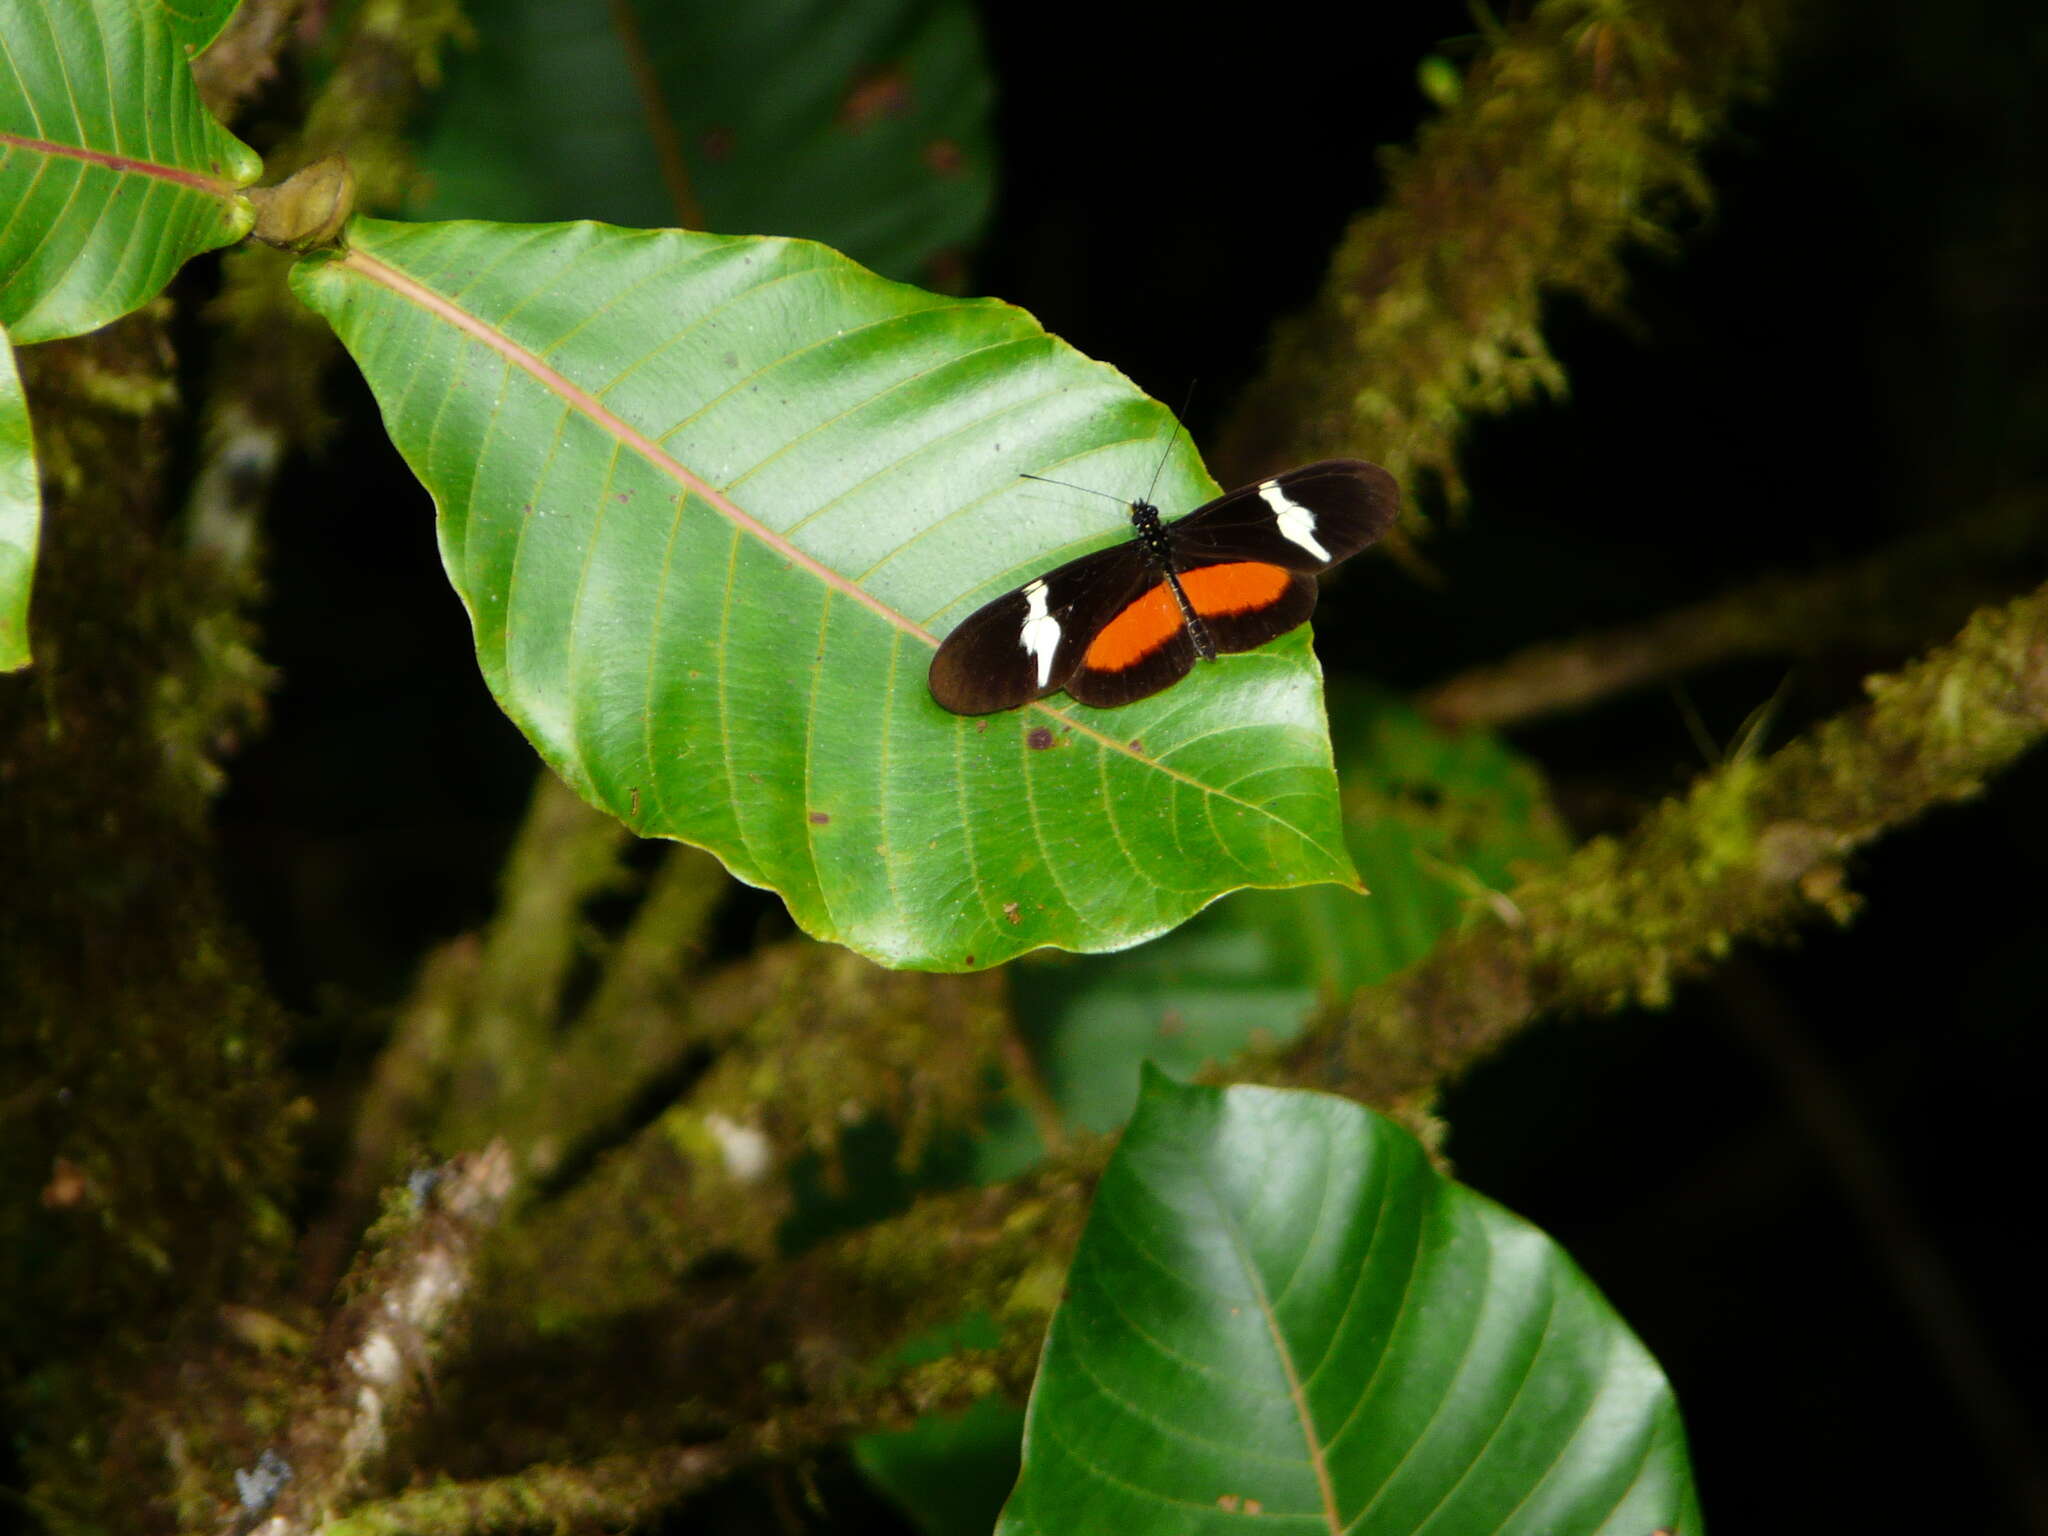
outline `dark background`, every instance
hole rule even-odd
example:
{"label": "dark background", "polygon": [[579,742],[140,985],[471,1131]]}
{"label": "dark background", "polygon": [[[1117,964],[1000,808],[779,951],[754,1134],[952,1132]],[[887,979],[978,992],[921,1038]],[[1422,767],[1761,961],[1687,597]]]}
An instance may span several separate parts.
{"label": "dark background", "polygon": [[[1952,1384],[1962,1352],[1900,1299],[1902,1270],[1953,1281],[1953,1309],[2038,1426],[2044,1339],[2039,1271],[2025,1248],[2042,1211],[2035,1130],[2048,954],[2048,761],[2036,755],[1978,800],[1888,839],[1853,866],[1866,909],[1848,930],[1808,929],[1782,948],[1749,947],[1662,1013],[1548,1022],[1451,1093],[1444,1107],[1461,1176],[1551,1231],[1584,1263],[1676,1380],[1710,1518],[1726,1531],[2018,1529],[2011,1484]],[[2048,350],[2044,26],[2019,0],[1969,0],[1888,16],[1820,16],[1770,100],[1742,110],[1706,159],[1718,206],[1668,255],[1634,260],[1630,329],[1559,303],[1547,328],[1573,393],[1476,426],[1466,442],[1472,505],[1426,539],[1442,585],[1420,586],[1389,562],[1361,563],[1327,594],[1316,624],[1324,664],[1413,689],[1535,641],[1656,613],[1775,569],[1818,569],[2040,481]],[[1004,176],[998,217],[968,286],[1007,297],[1169,403],[1200,381],[1189,423],[1199,441],[1227,414],[1275,318],[1309,299],[1340,230],[1384,190],[1375,146],[1409,142],[1431,109],[1414,84],[1418,58],[1470,56],[1472,21],[1458,3],[1380,8],[1365,35],[1330,37],[1306,10],[1118,27],[1114,7],[1059,3],[990,11]],[[267,652],[284,671],[271,729],[239,761],[221,813],[241,905],[286,999],[312,1017],[301,1066],[315,1079],[345,1077],[377,1044],[361,1017],[400,998],[425,947],[483,919],[534,760],[481,688],[461,613],[439,572],[425,498],[396,461],[358,384],[336,404],[354,425],[332,454],[297,468],[279,503]],[[1518,733],[1583,833],[1620,827],[1706,766],[1685,711],[1725,750],[1748,715],[1782,688],[1775,740],[1857,701],[1859,675],[1900,656],[1848,655],[1799,664],[1744,662]],[[1815,1114],[1847,1112],[1870,1138],[1882,1232],[1845,1195],[1841,1164],[1810,1133]],[[893,1521],[852,1476],[828,1472],[822,1489],[838,1530]],[[747,892],[726,922],[733,946],[787,924],[772,899]],[[734,1529],[763,1514],[735,1492]]]}

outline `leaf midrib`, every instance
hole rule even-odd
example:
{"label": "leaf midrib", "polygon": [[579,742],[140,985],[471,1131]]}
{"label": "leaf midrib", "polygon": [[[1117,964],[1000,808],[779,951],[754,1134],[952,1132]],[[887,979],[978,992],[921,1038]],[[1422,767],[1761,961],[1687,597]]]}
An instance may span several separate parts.
{"label": "leaf midrib", "polygon": [[[704,500],[739,529],[755,537],[781,557],[863,606],[894,628],[937,649],[938,637],[855,582],[822,562],[750,514],[681,463],[657,442],[609,409],[600,399],[550,366],[537,355],[403,271],[357,248],[340,256],[338,264],[416,304],[499,355],[602,430],[628,445],[652,466]],[[1200,780],[1039,699],[1026,706],[1057,721],[1075,733],[1200,792],[1262,816],[1313,847],[1339,869],[1347,862],[1270,808]]]}
{"label": "leaf midrib", "polygon": [[1204,1178],[1204,1188],[1214,1205],[1220,1225],[1230,1242],[1270,1338],[1284,1376],[1323,1505],[1323,1519],[1332,1536],[1341,1536],[1346,1530],[1324,1452],[1324,1447],[1293,1354],[1265,1285],[1264,1278],[1230,1206],[1220,1190]]}
{"label": "leaf midrib", "polygon": [[215,197],[226,198],[236,195],[239,189],[227,181],[155,162],[42,139],[37,139],[0,131],[0,146],[9,146],[47,157],[69,158],[118,172],[179,184]]}

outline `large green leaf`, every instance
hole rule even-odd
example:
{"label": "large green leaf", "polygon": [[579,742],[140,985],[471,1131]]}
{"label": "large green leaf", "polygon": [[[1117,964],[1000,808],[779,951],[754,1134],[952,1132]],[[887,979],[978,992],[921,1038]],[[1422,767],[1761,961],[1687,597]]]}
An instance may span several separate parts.
{"label": "large green leaf", "polygon": [[558,0],[480,0],[465,7],[479,34],[478,48],[454,59],[420,155],[427,191],[417,210],[430,216],[532,221],[586,217],[639,226],[673,225],[817,239],[892,277],[927,281],[979,232],[992,199],[991,84],[973,8],[964,0],[721,0],[565,5]]}
{"label": "large green leaf", "polygon": [[0,672],[27,666],[30,659],[27,629],[28,607],[35,564],[39,524],[39,487],[29,418],[20,379],[4,328],[0,328]]}
{"label": "large green leaf", "polygon": [[1367,1536],[1637,1536],[1702,1530],[1678,1415],[1663,1374],[1581,1272],[1539,1231],[1433,1170],[1415,1142],[1391,1123],[1339,1098],[1298,1092],[1178,1087],[1152,1072],[1133,1122],[1106,1171],[1050,1331],[1027,1419],[1023,1471],[997,1536],[1067,1536],[1073,1532],[1234,1536],[1250,1528]]}
{"label": "large green leaf", "polygon": [[186,53],[158,8],[126,0],[0,0],[0,293],[0,319],[18,345],[76,334],[98,327],[150,300],[190,256],[239,240],[252,224],[251,207],[241,192],[261,171],[257,157],[216,123],[199,104]]}
{"label": "large green leaf", "polygon": [[238,9],[241,0],[133,0],[137,4],[159,12],[174,36],[189,55],[196,56],[212,43]]}
{"label": "large green leaf", "polygon": [[969,720],[939,710],[925,684],[935,638],[980,603],[1052,563],[1129,534],[1110,502],[1020,480],[1026,470],[1135,493],[1172,442],[1158,487],[1162,505],[1190,507],[1214,490],[1167,411],[1006,304],[945,298],[886,281],[812,243],[599,227],[356,222],[349,254],[301,264],[297,291],[332,322],[378,396],[391,437],[438,501],[443,560],[471,615],[484,675],[502,705],[568,783],[639,831],[710,847],[740,879],[781,892],[802,927],[893,965],[983,967],[1035,946],[1114,949],[1164,931],[1227,889],[1355,879],[1341,837],[1318,678],[1304,628],[1264,650],[1207,664],[1180,686],[1126,709],[1094,712],[1057,697],[1006,715]]}
{"label": "large green leaf", "polygon": [[[1293,1038],[1316,1011],[1406,969],[1465,922],[1497,920],[1518,871],[1562,859],[1569,844],[1535,767],[1486,732],[1443,732],[1391,694],[1355,685],[1332,692],[1331,708],[1349,850],[1373,889],[1368,896],[1334,886],[1239,893],[1219,902],[1171,934],[1125,953],[1020,968],[1012,995],[1045,1081],[1068,1124],[1098,1131],[1115,1130],[1131,1112],[1143,1060],[1183,1075],[1239,1051],[1258,1035],[1280,1043]],[[1032,1118],[1008,1102],[992,1113],[977,1148],[977,1177],[1011,1178],[1042,1155]]]}

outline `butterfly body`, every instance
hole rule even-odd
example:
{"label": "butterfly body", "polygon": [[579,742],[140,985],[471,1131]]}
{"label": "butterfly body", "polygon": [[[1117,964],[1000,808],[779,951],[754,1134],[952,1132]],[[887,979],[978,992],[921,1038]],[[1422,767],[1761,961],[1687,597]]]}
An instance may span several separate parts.
{"label": "butterfly body", "polygon": [[929,682],[935,700],[951,712],[974,715],[1009,709],[1063,689],[1082,704],[1110,708],[1150,696],[1187,675],[1197,661],[1254,649],[1307,621],[1317,600],[1316,574],[1368,546],[1386,532],[1398,510],[1398,489],[1387,471],[1363,461],[1329,459],[1229,492],[1171,523],[1147,500],[1128,503],[1133,538],[1065,563],[981,607],[947,635],[932,663]]}

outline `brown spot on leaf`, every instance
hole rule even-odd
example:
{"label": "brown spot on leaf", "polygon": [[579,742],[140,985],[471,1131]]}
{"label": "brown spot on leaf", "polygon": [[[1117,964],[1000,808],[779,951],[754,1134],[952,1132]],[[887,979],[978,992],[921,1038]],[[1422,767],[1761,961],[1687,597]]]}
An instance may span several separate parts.
{"label": "brown spot on leaf", "polygon": [[1225,1494],[1218,1497],[1217,1502],[1218,1506],[1226,1512],[1236,1513],[1240,1506],[1240,1499],[1235,1495]]}
{"label": "brown spot on leaf", "polygon": [[837,115],[837,123],[842,128],[856,133],[868,130],[884,119],[905,117],[911,106],[910,79],[900,64],[892,64],[873,71],[855,80],[842,100]]}
{"label": "brown spot on leaf", "polygon": [[1007,920],[1013,925],[1021,924],[1021,914],[1019,904],[1015,901],[1010,901],[1003,904],[1002,910]]}
{"label": "brown spot on leaf", "polygon": [[715,163],[729,160],[735,148],[735,139],[731,129],[723,127],[712,127],[703,134],[700,143],[701,149],[706,159]]}
{"label": "brown spot on leaf", "polygon": [[1040,726],[1032,729],[1026,737],[1028,747],[1032,750],[1041,751],[1049,749],[1054,743],[1053,733],[1049,728]]}
{"label": "brown spot on leaf", "polygon": [[965,167],[966,158],[963,150],[957,141],[949,138],[940,138],[929,141],[923,148],[920,157],[926,168],[937,176],[950,177],[959,175]]}
{"label": "brown spot on leaf", "polygon": [[1243,1506],[1244,1513],[1248,1515],[1259,1515],[1264,1511],[1261,1501],[1250,1498],[1245,1498]]}
{"label": "brown spot on leaf", "polygon": [[831,814],[820,811],[811,811],[808,818],[811,824],[818,825],[825,825],[831,822]]}

